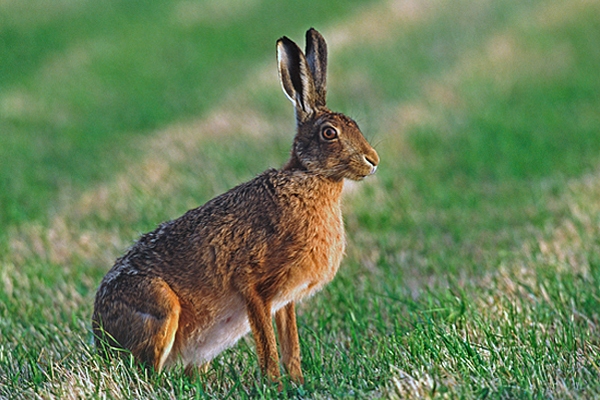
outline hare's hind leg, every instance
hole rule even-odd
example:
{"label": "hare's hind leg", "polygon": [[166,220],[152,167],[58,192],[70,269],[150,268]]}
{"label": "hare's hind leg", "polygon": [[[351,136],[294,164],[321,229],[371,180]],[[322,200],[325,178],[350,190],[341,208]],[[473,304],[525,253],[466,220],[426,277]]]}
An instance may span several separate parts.
{"label": "hare's hind leg", "polygon": [[175,342],[181,308],[178,298],[165,281],[159,278],[147,278],[143,280],[129,279],[125,278],[105,298],[97,300],[95,316],[95,325],[100,326],[101,331],[99,336],[107,338],[115,345],[131,351],[135,358],[142,363],[160,372],[171,355]]}
{"label": "hare's hind leg", "polygon": [[172,352],[179,323],[179,319],[181,308],[178,297],[162,279],[154,279],[149,289],[148,300],[152,303],[149,310],[137,310],[135,313],[135,318],[141,319],[143,324],[141,328],[141,340],[137,341],[137,346],[130,349],[134,355],[140,354],[140,359],[149,365],[152,365],[156,371],[161,371]]}
{"label": "hare's hind leg", "polygon": [[281,351],[282,361],[287,372],[292,380],[303,385],[304,381],[300,363],[300,350],[295,311],[295,303],[291,302],[277,311],[275,317]]}

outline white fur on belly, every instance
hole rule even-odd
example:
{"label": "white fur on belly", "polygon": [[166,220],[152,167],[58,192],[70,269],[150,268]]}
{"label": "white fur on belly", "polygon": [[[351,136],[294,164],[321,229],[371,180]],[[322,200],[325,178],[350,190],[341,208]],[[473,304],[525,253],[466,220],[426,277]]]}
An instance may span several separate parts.
{"label": "white fur on belly", "polygon": [[250,330],[245,306],[241,299],[230,306],[220,319],[214,323],[211,327],[205,330],[193,333],[180,352],[185,366],[186,365],[192,364],[197,365],[201,365],[211,360],[224,350],[232,346],[242,337],[247,334]]}
{"label": "white fur on belly", "polygon": [[[212,326],[205,330],[194,332],[181,349],[181,355],[184,365],[201,365],[211,360],[223,351],[232,346],[242,337],[251,332],[246,309],[242,298],[231,299],[228,305],[223,309],[227,310],[223,314]],[[298,300],[307,294],[309,283],[305,282],[295,288],[284,296],[276,296],[273,303],[271,311],[272,314],[292,301]]]}

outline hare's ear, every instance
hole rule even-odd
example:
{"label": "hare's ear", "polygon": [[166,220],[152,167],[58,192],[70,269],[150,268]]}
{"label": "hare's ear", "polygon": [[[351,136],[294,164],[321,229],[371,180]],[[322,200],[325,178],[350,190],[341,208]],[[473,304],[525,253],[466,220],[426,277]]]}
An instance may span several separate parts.
{"label": "hare's ear", "polygon": [[283,37],[277,41],[277,54],[279,75],[282,87],[287,97],[291,100],[295,107],[297,120],[302,121],[315,112],[317,106],[315,86],[314,80],[306,59],[299,47],[287,37]]}
{"label": "hare's ear", "polygon": [[306,59],[314,79],[316,93],[319,106],[325,106],[326,102],[326,87],[327,53],[327,46],[324,38],[318,31],[311,27],[306,33]]}

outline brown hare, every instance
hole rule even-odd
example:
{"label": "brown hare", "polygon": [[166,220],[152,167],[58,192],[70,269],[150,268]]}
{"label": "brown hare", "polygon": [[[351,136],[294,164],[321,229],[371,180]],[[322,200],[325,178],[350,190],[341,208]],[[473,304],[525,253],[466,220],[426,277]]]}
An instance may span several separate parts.
{"label": "brown hare", "polygon": [[187,372],[192,372],[234,344],[252,330],[261,371],[273,380],[280,378],[279,360],[272,317],[275,318],[283,365],[292,380],[303,383],[294,303],[317,292],[335,276],[344,253],[345,239],[340,203],[344,178],[360,180],[375,172],[379,161],[378,153],[367,143],[355,121],[344,115],[330,111],[326,106],[326,82],[327,50],[324,38],[314,28],[306,32],[306,56],[291,39],[283,37],[276,42],[279,76],[284,92],[294,105],[297,127],[289,161],[279,170],[271,169],[173,220],[144,235],[118,260],[101,282],[94,303],[93,328],[98,348],[115,347],[129,350],[138,361],[159,371],[178,362],[183,363]]}

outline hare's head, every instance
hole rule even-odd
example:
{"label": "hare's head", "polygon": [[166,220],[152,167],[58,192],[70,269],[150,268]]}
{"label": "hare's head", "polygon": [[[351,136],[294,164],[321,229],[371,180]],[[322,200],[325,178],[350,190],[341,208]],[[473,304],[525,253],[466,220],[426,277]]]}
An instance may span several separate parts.
{"label": "hare's head", "polygon": [[345,178],[359,180],[375,172],[379,159],[378,155],[365,139],[355,121],[345,115],[330,111],[326,105],[326,83],[327,49],[325,40],[317,31],[311,28],[306,34],[306,56],[295,43],[285,36],[277,41],[277,52],[279,75],[284,92],[294,105],[296,114],[297,132],[293,145],[291,165],[337,180]]}

